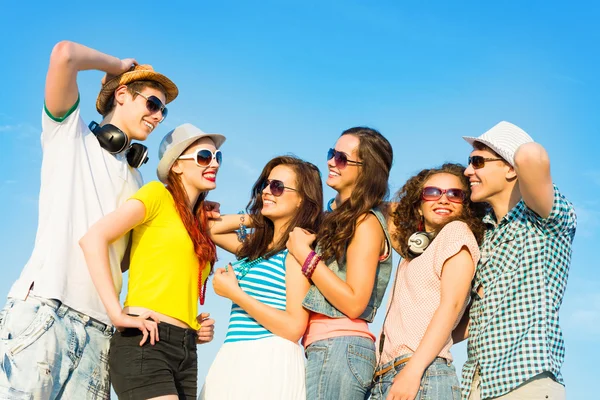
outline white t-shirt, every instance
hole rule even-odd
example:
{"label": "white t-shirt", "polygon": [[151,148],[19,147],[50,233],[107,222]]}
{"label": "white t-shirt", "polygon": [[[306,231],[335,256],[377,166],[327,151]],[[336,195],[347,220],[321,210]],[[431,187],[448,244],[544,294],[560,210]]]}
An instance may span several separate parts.
{"label": "white t-shirt", "polygon": [[[59,300],[68,306],[97,320],[110,324],[110,320],[93,284],[81,249],[78,242],[93,224],[122,204],[142,186],[142,179],[139,171],[129,166],[124,154],[113,155],[101,148],[97,139],[80,116],[79,99],[72,112],[61,121],[50,117],[44,109],[42,113],[42,133],[41,138],[43,154],[39,200],[39,222],[33,251],[19,278],[11,288],[8,297],[25,299],[32,284],[34,284],[33,294],[40,297]],[[120,293],[122,282],[120,264],[127,246],[128,234],[109,246],[110,267],[116,291]]]}

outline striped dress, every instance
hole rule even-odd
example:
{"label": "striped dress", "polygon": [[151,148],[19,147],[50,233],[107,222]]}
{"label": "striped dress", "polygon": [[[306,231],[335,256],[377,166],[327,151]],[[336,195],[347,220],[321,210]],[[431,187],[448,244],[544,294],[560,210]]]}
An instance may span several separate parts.
{"label": "striped dress", "polygon": [[[258,262],[253,264],[245,275],[241,277],[240,269],[234,267],[238,278],[241,289],[249,295],[259,301],[276,309],[282,310],[286,309],[285,259],[288,252],[286,249],[265,260],[261,259],[257,260]],[[262,326],[245,311],[233,302],[230,317],[229,326],[226,336],[225,343],[261,339],[274,335]]]}
{"label": "striped dress", "polygon": [[[303,350],[299,344],[276,335],[266,329],[236,304],[232,304],[229,325],[225,341],[216,356],[207,374],[199,399],[204,400],[306,400],[305,381],[305,359]],[[268,306],[286,311],[286,277],[285,262],[288,251],[284,250],[266,260],[258,259],[250,263],[242,262],[233,265],[240,286],[244,292]]]}

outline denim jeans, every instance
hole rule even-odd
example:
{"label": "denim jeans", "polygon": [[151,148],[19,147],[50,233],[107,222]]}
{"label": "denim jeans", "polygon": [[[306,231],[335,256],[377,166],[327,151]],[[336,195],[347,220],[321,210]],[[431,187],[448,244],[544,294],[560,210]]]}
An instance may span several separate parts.
{"label": "denim jeans", "polygon": [[[428,367],[422,377],[420,389],[414,400],[460,400],[461,396],[460,383],[459,383],[455,368],[452,363],[443,358],[437,357]],[[403,369],[406,364],[406,362],[391,369],[386,373],[374,379],[374,385],[371,396],[371,400],[385,400],[388,395],[392,385],[394,377]],[[409,357],[410,353],[399,357],[394,360],[379,367],[378,370],[384,369],[394,364],[396,360],[400,360]]]}
{"label": "denim jeans", "polygon": [[0,398],[16,400],[25,399],[110,399],[110,381],[108,371],[108,361],[109,343],[112,332],[112,328],[72,309],[55,300],[43,299],[29,295],[26,300],[9,299],[0,313]]}
{"label": "denim jeans", "polygon": [[314,400],[364,400],[368,398],[376,363],[375,345],[373,341],[367,338],[356,336],[341,336],[317,341],[309,345],[306,350],[306,355],[308,359],[306,370],[306,385],[307,399]]}

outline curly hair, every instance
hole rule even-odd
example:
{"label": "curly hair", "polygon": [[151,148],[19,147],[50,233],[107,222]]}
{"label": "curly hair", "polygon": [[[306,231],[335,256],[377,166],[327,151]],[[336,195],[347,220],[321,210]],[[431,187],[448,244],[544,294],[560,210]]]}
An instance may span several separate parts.
{"label": "curly hair", "polygon": [[[251,261],[266,254],[274,254],[286,248],[286,243],[290,233],[296,226],[315,232],[322,218],[323,196],[323,191],[320,171],[315,165],[293,156],[278,156],[267,163],[252,189],[252,196],[246,208],[247,213],[251,216],[255,231],[243,242],[242,246],[236,255],[239,260],[247,256]],[[262,193],[266,182],[272,170],[279,165],[287,166],[296,174],[296,189],[302,200],[302,204],[289,222],[284,233],[278,243],[272,243],[274,236],[274,225],[271,220],[263,216],[261,212],[263,205]]]}
{"label": "curly hair", "polygon": [[463,185],[465,192],[465,198],[462,215],[448,219],[444,225],[452,221],[457,220],[465,222],[474,234],[479,245],[482,241],[485,229],[482,219],[488,207],[487,203],[473,203],[470,199],[471,190],[468,178],[464,175],[465,167],[460,164],[450,163],[445,163],[440,168],[425,169],[409,179],[395,195],[396,208],[393,213],[393,220],[396,230],[393,235],[400,247],[399,252],[403,258],[412,259],[413,257],[408,251],[408,240],[411,235],[418,230],[422,218],[418,211],[421,203],[421,195],[425,182],[434,175],[442,173],[450,174],[459,178]]}
{"label": "curly hair", "polygon": [[358,156],[363,163],[359,171],[356,183],[350,197],[342,205],[326,215],[317,235],[317,241],[322,252],[322,258],[328,262],[334,258],[338,261],[342,260],[345,255],[347,246],[354,234],[357,222],[361,216],[366,215],[371,209],[380,205],[389,194],[388,180],[393,161],[393,151],[391,145],[383,135],[374,129],[363,127],[355,127],[345,130],[342,135],[353,135],[359,139]]}

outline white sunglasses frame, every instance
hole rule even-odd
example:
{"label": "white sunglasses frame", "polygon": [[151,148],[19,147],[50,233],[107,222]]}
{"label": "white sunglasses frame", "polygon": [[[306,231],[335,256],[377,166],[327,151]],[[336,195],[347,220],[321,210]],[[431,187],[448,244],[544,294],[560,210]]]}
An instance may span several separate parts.
{"label": "white sunglasses frame", "polygon": [[[199,148],[196,152],[192,154],[182,155],[178,157],[178,159],[183,160],[194,160],[197,166],[199,167],[206,168],[211,166],[216,159],[217,157],[217,153],[221,154],[221,161],[222,163],[222,158],[223,154],[221,150],[217,150],[214,152],[211,150],[207,148]],[[208,165],[199,165],[197,156],[199,152],[205,150],[211,152],[212,158]],[[220,162],[217,161],[217,166],[221,166]]]}

